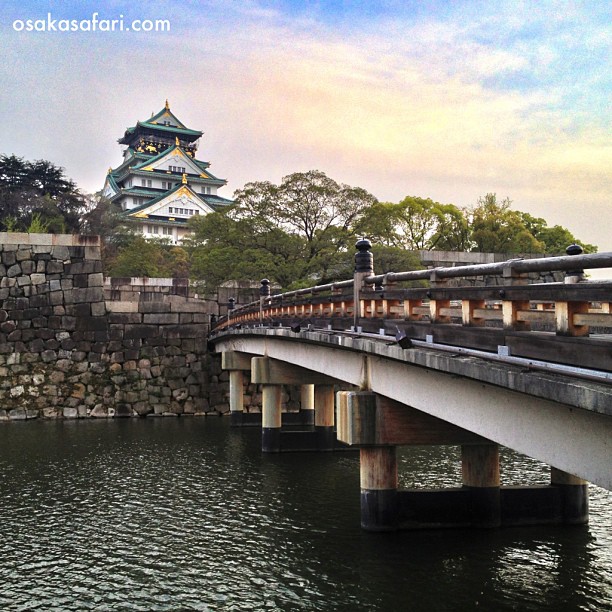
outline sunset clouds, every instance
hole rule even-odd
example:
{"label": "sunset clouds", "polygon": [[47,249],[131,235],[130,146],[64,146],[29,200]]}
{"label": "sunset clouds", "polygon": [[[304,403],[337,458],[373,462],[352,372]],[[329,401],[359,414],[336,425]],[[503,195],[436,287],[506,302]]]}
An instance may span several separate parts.
{"label": "sunset clouds", "polygon": [[8,60],[0,70],[0,100],[8,125],[0,136],[0,151],[59,162],[87,190],[99,189],[107,166],[116,165],[121,153],[116,141],[126,127],[160,109],[167,96],[175,113],[192,128],[205,130],[201,155],[212,162],[212,171],[229,180],[226,196],[249,180],[278,180],[290,172],[318,168],[340,181],[365,187],[381,199],[396,201],[409,194],[467,206],[489,190],[511,198],[517,207],[566,226],[585,240],[612,251],[610,199],[610,18],[604,3],[588,2],[418,2],[349,3],[229,2],[131,3],[112,2],[92,8],[94,3],[65,4],[66,16],[98,10],[104,17],[119,13],[129,18],[168,18],[172,25],[170,33],[86,35],[25,34],[11,31],[10,22],[25,12],[47,15],[43,2],[2,11],[0,48]]}

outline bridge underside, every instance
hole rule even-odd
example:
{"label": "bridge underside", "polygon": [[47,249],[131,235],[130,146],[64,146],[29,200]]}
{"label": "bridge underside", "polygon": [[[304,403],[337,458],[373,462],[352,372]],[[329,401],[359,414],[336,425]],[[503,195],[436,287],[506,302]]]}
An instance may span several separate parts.
{"label": "bridge underside", "polygon": [[[352,385],[460,428],[490,443],[501,444],[546,463],[561,471],[612,490],[612,392],[609,385],[534,371],[467,356],[421,348],[402,349],[374,339],[349,337],[333,333],[302,331],[297,335],[286,329],[256,329],[226,331],[213,339],[216,350],[268,357]],[[380,446],[381,439],[373,443]]]}

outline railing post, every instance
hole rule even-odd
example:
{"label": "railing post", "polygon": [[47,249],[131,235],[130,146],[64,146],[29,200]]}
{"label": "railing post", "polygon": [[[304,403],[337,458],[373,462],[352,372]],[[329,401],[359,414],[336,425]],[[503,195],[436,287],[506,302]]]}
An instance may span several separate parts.
{"label": "railing post", "polygon": [[[585,280],[584,270],[579,268],[575,270],[568,270],[565,275],[564,282],[566,284],[573,284],[581,282]],[[580,245],[574,243],[566,248],[566,255],[573,256],[580,255],[584,252]]]}
{"label": "railing post", "polygon": [[271,292],[270,289],[270,282],[267,278],[261,279],[260,294],[260,305],[259,320],[261,325],[263,322],[263,307],[265,299],[269,297]]}
{"label": "railing post", "polygon": [[[589,302],[584,302],[569,301],[565,302],[555,302],[556,331],[557,335],[581,336],[589,336],[589,329],[588,325],[575,325],[574,320],[574,314],[586,314],[589,310]],[[567,270],[564,280],[564,284],[575,284],[584,281],[584,271],[578,267],[576,270]],[[578,255],[582,254],[583,250],[578,244],[573,244],[567,247],[566,252],[569,255]]]}
{"label": "railing post", "polygon": [[354,330],[357,331],[359,320],[366,313],[362,313],[362,307],[360,297],[361,290],[364,288],[364,279],[374,274],[373,260],[373,256],[370,250],[372,246],[371,242],[364,238],[356,242],[355,246],[358,251],[355,256],[354,287],[354,303],[353,312]]}

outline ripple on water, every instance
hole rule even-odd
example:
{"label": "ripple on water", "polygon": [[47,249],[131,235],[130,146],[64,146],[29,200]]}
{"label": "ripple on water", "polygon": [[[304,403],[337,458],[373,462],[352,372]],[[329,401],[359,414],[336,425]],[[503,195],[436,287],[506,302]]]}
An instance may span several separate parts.
{"label": "ripple on water", "polygon": [[[186,420],[59,424],[30,422],[26,427],[0,427],[0,609],[5,610],[309,610],[469,609],[476,605],[484,609],[535,609],[566,600],[582,609],[603,610],[612,592],[611,496],[596,487],[591,492],[592,522],[588,530],[526,529],[471,533],[457,531],[371,535],[359,531],[358,459],[354,456],[308,455],[261,456],[258,431],[230,432],[225,421]],[[402,486],[445,486],[460,483],[457,449],[415,449],[400,453]],[[503,455],[505,478],[545,478],[545,469],[539,464]]]}

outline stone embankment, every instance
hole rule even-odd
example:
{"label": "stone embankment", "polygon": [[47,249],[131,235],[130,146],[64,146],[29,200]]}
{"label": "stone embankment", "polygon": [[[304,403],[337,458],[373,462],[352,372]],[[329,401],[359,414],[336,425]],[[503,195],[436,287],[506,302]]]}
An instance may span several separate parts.
{"label": "stone embankment", "polygon": [[[22,420],[36,418],[66,418],[197,415],[215,415],[229,413],[229,374],[222,371],[219,357],[208,353],[206,340],[212,315],[218,316],[226,311],[229,293],[236,294],[236,287],[220,289],[218,294],[206,299],[193,298],[185,282],[168,280],[119,279],[104,283],[98,237],[40,234],[0,233],[0,420]],[[261,411],[261,389],[247,382],[245,388],[245,411]],[[285,409],[296,410],[299,405],[299,391],[288,388],[283,397]],[[244,294],[244,301],[251,301],[255,295],[252,288],[243,288],[236,295]]]}

